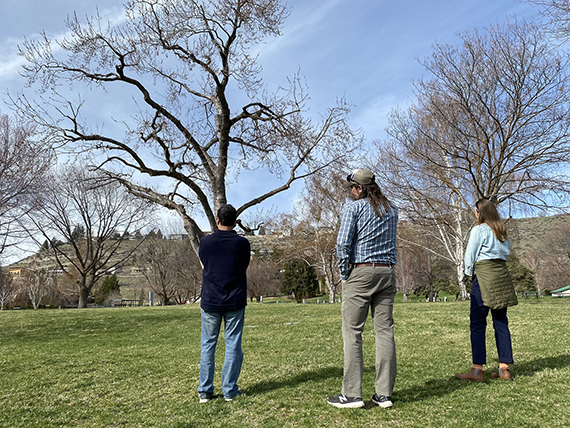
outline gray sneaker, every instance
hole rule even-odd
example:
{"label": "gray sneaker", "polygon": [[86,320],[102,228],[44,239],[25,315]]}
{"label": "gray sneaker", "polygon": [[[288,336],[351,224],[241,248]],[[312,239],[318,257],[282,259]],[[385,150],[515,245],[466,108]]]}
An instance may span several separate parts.
{"label": "gray sneaker", "polygon": [[372,402],[383,408],[390,408],[393,406],[393,402],[391,401],[391,397],[380,395],[374,394],[372,398]]}
{"label": "gray sneaker", "polygon": [[199,403],[202,404],[208,403],[212,398],[212,394],[205,393],[201,393],[198,395],[199,399]]}
{"label": "gray sneaker", "polygon": [[348,397],[342,394],[336,396],[332,396],[328,398],[327,402],[333,406],[339,408],[357,408],[364,407],[364,403],[361,397]]}
{"label": "gray sneaker", "polygon": [[231,402],[235,398],[238,396],[243,394],[243,391],[239,390],[232,396],[230,397],[224,397],[226,402]]}

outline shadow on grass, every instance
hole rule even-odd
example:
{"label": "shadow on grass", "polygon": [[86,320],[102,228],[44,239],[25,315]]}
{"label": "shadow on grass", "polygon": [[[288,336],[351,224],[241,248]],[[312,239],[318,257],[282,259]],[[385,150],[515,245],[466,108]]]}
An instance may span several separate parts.
{"label": "shadow on grass", "polygon": [[[342,382],[343,371],[343,367],[328,367],[317,370],[303,372],[291,377],[280,379],[261,381],[243,389],[246,394],[259,394],[288,387],[295,387],[303,383],[324,381],[331,378],[335,378]],[[449,378],[428,380],[424,384],[401,390],[396,389],[394,392],[394,398],[403,402],[410,402],[426,400],[434,397],[438,397],[455,391],[468,385],[468,382],[463,382],[452,376]],[[364,373],[370,372],[375,373],[374,366],[364,367]],[[366,408],[371,407],[377,407],[374,405],[366,406]]]}
{"label": "shadow on grass", "polygon": [[[293,376],[279,379],[260,381],[244,389],[245,394],[258,394],[289,387],[294,387],[307,382],[318,382],[333,378],[341,380],[343,375],[343,367],[327,367],[316,370],[305,371]],[[405,389],[395,389],[394,394],[394,399],[400,402],[412,402],[428,400],[432,398],[446,395],[468,386],[469,382],[462,381],[451,375],[449,377],[436,379],[429,379],[420,385]],[[562,355],[541,358],[515,365],[512,373],[516,376],[528,375],[547,369],[561,368],[570,366],[570,355]],[[373,366],[364,368],[364,372],[374,372],[375,368]],[[486,375],[486,383],[490,382],[490,370]]]}
{"label": "shadow on grass", "polygon": [[566,354],[555,356],[545,357],[525,362],[519,364],[515,363],[512,371],[515,376],[519,375],[520,376],[525,375],[529,376],[545,369],[557,369],[570,366],[570,355]]}
{"label": "shadow on grass", "polygon": [[[430,379],[420,385],[401,390],[396,389],[394,393],[394,398],[401,402],[410,402],[423,401],[435,397],[440,397],[465,387],[470,383],[457,379],[454,375],[447,378],[435,379]],[[514,364],[512,372],[515,378],[518,376],[529,376],[546,369],[558,369],[570,366],[570,355],[565,354],[556,356],[540,358],[519,364]],[[490,382],[490,370],[488,370],[485,377],[486,383]]]}
{"label": "shadow on grass", "polygon": [[250,386],[244,389],[244,392],[253,394],[266,392],[288,387],[293,387],[308,382],[317,382],[332,378],[342,379],[343,373],[343,367],[326,367],[317,370],[305,371],[293,376],[280,379],[261,381]]}
{"label": "shadow on grass", "polygon": [[393,394],[393,398],[399,402],[412,402],[428,400],[435,397],[440,397],[444,395],[452,393],[467,386],[469,382],[462,381],[452,376],[451,377],[438,379],[432,379],[428,380],[421,385],[417,385],[413,387],[401,390],[396,389]]}

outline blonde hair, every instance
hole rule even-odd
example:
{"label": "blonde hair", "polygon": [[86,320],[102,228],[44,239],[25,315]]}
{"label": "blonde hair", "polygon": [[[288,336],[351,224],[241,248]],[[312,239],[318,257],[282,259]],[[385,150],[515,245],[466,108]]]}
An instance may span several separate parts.
{"label": "blonde hair", "polygon": [[475,207],[479,213],[477,220],[477,225],[485,223],[489,226],[496,237],[499,241],[503,242],[507,240],[507,232],[506,227],[499,214],[494,204],[489,200],[484,198],[475,203]]}

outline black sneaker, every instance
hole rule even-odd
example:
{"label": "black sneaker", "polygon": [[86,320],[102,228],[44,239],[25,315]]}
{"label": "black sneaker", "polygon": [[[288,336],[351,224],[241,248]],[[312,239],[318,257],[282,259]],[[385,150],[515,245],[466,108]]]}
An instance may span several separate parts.
{"label": "black sneaker", "polygon": [[202,404],[208,403],[212,398],[212,394],[206,393],[200,393],[199,396],[199,403]]}
{"label": "black sneaker", "polygon": [[390,408],[393,406],[393,402],[391,401],[391,397],[380,395],[374,394],[372,398],[372,402],[383,408]]}
{"label": "black sneaker", "polygon": [[336,396],[332,396],[328,398],[327,402],[333,406],[339,408],[359,408],[364,406],[364,403],[361,397],[348,397],[342,394]]}

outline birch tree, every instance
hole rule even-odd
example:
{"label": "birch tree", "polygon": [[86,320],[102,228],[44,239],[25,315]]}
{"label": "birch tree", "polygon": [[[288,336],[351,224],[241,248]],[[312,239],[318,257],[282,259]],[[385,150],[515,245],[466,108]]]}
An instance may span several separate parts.
{"label": "birch tree", "polygon": [[288,236],[287,241],[289,245],[285,250],[285,255],[288,259],[301,258],[308,264],[314,267],[318,275],[323,278],[329,298],[329,303],[334,303],[339,290],[340,279],[336,254],[336,240],[342,214],[342,209],[350,194],[345,175],[338,172],[327,171],[327,173],[315,175],[308,181],[305,189],[297,203],[294,212],[290,214],[282,215],[276,223],[276,228]]}
{"label": "birch tree", "polygon": [[54,278],[53,276],[46,267],[41,267],[37,260],[33,260],[31,264],[25,269],[25,273],[21,279],[21,291],[25,293],[31,304],[34,310],[38,309],[43,303],[43,299],[49,295],[54,290]]}
{"label": "birch tree", "polygon": [[473,203],[484,196],[497,204],[504,215],[532,210],[549,213],[567,208],[570,188],[570,178],[567,173],[570,159],[569,128],[569,96],[567,60],[551,47],[543,31],[529,23],[508,23],[501,26],[492,26],[481,33],[477,31],[461,34],[462,45],[457,47],[435,44],[432,56],[422,63],[431,76],[415,82],[415,100],[407,110],[395,110],[390,118],[389,139],[380,144],[382,177],[399,194],[402,216],[438,244],[427,248],[455,264],[462,298],[467,296],[463,262],[464,249],[473,218]]}
{"label": "birch tree", "polygon": [[3,310],[10,299],[12,297],[15,295],[16,290],[14,286],[14,282],[12,277],[10,274],[4,267],[0,266],[0,310]]}

